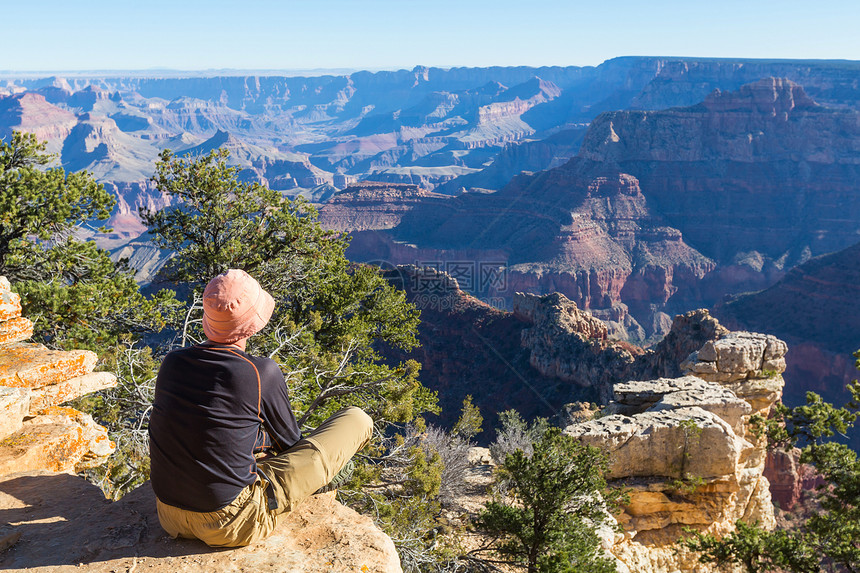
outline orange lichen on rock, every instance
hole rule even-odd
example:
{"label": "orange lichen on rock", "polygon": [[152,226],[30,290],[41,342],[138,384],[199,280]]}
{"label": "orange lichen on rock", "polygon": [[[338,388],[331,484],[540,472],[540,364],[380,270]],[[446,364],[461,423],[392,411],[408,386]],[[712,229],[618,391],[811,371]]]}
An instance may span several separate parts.
{"label": "orange lichen on rock", "polygon": [[9,281],[0,275],[0,476],[21,471],[45,470],[54,472],[84,469],[102,465],[117,447],[109,438],[105,428],[95,423],[91,416],[60,404],[87,394],[117,385],[116,376],[107,372],[92,373],[98,359],[95,353],[83,350],[61,351],[51,350],[40,344],[24,343],[33,333],[33,322],[21,316],[20,296],[11,291]]}
{"label": "orange lichen on rock", "polygon": [[68,407],[50,407],[40,412],[38,416],[26,421],[20,430],[0,441],[0,476],[14,472],[39,470],[58,471],[78,470],[99,465],[115,450],[115,444],[109,440],[106,429],[95,423],[91,416]]}
{"label": "orange lichen on rock", "polygon": [[22,317],[17,317],[0,323],[0,346],[23,341],[29,338],[33,335],[33,324],[29,319]]}
{"label": "orange lichen on rock", "polygon": [[[12,319],[20,317],[22,313],[21,300],[19,295],[8,290],[8,286],[4,290],[2,281],[0,283],[0,321],[8,321]],[[8,285],[8,280],[5,284]]]}
{"label": "orange lichen on rock", "polygon": [[24,389],[0,387],[0,439],[4,438],[20,429],[22,425],[24,416],[29,412],[30,397],[28,391]]}
{"label": "orange lichen on rock", "polygon": [[17,343],[12,345],[0,348],[0,386],[36,388],[58,383],[74,377],[90,373],[96,364],[97,354],[84,350],[60,351],[49,350],[41,344]]}
{"label": "orange lichen on rock", "polygon": [[0,442],[0,475],[21,471],[31,471],[41,469],[52,471],[67,471],[73,469],[77,460],[85,455],[88,443],[83,438],[83,431],[80,425],[74,423],[26,425],[19,431]]}
{"label": "orange lichen on rock", "polygon": [[29,412],[33,413],[43,409],[61,404],[93,392],[116,386],[117,382],[116,376],[109,372],[97,372],[75,377],[55,384],[37,388],[31,389],[30,393],[31,399]]}

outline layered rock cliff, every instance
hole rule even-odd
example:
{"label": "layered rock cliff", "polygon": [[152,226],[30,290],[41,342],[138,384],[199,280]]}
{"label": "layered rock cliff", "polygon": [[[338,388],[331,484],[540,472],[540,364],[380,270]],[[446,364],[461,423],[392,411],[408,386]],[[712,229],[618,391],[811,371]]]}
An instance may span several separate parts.
{"label": "layered rock cliff", "polygon": [[84,395],[116,385],[116,376],[107,372],[93,372],[98,357],[92,352],[80,350],[66,351],[50,350],[40,344],[24,342],[33,334],[33,324],[21,314],[20,296],[12,292],[6,277],[0,277],[0,477],[17,472],[34,470],[77,471],[100,465],[113,453],[115,446],[109,439],[105,428],[95,423],[91,416],[60,404]]}
{"label": "layered rock cliff", "polygon": [[357,260],[384,260],[394,264],[416,263],[453,265],[460,264],[505,267],[503,283],[480,285],[472,291],[512,301],[513,292],[561,292],[585,309],[604,309],[627,333],[638,332],[640,337],[663,335],[662,322],[654,319],[654,312],[670,303],[679,308],[691,305],[696,296],[695,284],[714,268],[714,263],[687,245],[678,231],[665,225],[649,204],[636,179],[618,172],[604,171],[591,164],[572,163],[531,177],[520,177],[502,191],[491,195],[468,194],[453,199],[416,202],[413,208],[401,216],[400,225],[385,233],[374,232],[369,240],[357,232],[348,255]]}
{"label": "layered rock cliff", "polygon": [[457,422],[464,398],[469,394],[484,416],[484,431],[476,437],[483,444],[492,439],[492,429],[498,426],[497,413],[514,408],[527,418],[563,416],[562,404],[577,400],[596,401],[595,389],[575,386],[534,369],[529,365],[530,351],[521,344],[523,333],[530,325],[521,317],[491,305],[492,299],[480,300],[461,290],[458,280],[437,269],[412,266],[401,266],[386,272],[386,276],[392,283],[405,290],[407,297],[421,312],[421,322],[418,326],[420,346],[408,353],[391,348],[384,349],[383,354],[394,363],[413,358],[422,364],[420,379],[425,386],[437,392],[442,413],[439,419],[432,417],[427,419],[449,429]]}
{"label": "layered rock cliff", "polygon": [[73,113],[48,103],[43,95],[34,93],[24,93],[0,99],[0,138],[8,140],[13,130],[22,131],[35,134],[39,139],[51,143],[50,151],[56,152],[60,149],[62,141],[66,138],[77,123],[77,119]]}
{"label": "layered rock cliff", "polygon": [[603,404],[611,399],[613,384],[620,380],[645,379],[649,377],[674,377],[682,375],[682,362],[693,352],[730,333],[703,309],[675,316],[667,334],[659,343],[646,350],[627,343],[608,339],[609,326],[586,311],[578,309],[576,304],[559,293],[542,296],[517,293],[514,300],[514,314],[530,325],[520,333],[522,346],[529,351],[529,364],[544,375],[580,386],[594,388]]}
{"label": "layered rock cliff", "polygon": [[622,570],[642,572],[708,571],[712,568],[698,563],[696,556],[679,550],[675,545],[685,526],[722,535],[733,530],[737,520],[760,523],[764,528],[774,528],[775,520],[768,479],[764,477],[767,444],[750,430],[749,419],[752,414],[767,415],[771,407],[780,397],[784,382],[780,375],[785,367],[786,344],[773,336],[742,332],[726,334],[705,344],[682,363],[687,376],[620,383],[613,385],[614,398],[601,418],[568,426],[565,432],[608,453],[610,462],[607,477],[611,484],[628,489],[630,498],[617,518],[624,532],[620,537],[607,533],[604,547],[619,560]]}
{"label": "layered rock cliff", "polygon": [[748,85],[735,92],[715,92],[696,106],[651,112],[613,112],[596,117],[581,147],[580,158],[611,165],[638,178],[651,204],[702,253],[728,266],[755,252],[764,258],[763,265],[793,265],[807,257],[840,249],[854,243],[859,223],[856,187],[860,170],[860,149],[856,143],[860,134],[860,112],[822,107],[813,101],[803,88],[787,80],[770,78]]}
{"label": "layered rock cliff", "polygon": [[[566,417],[564,403],[579,399],[610,403],[595,421],[586,407],[566,431],[607,452],[611,461],[609,477],[613,485],[630,488],[631,498],[618,518],[623,534],[605,532],[604,547],[618,559],[620,571],[652,573],[711,571],[688,553],[674,551],[684,526],[720,534],[732,531],[736,520],[758,521],[770,528],[775,525],[771,491],[787,505],[802,485],[797,471],[776,456],[767,457],[764,443],[750,431],[749,418],[754,414],[765,415],[782,394],[786,344],[772,335],[729,331],[703,309],[675,317],[669,335],[648,351],[608,339],[609,326],[561,295],[516,294],[513,313],[496,310],[461,291],[455,279],[431,268],[403,267],[389,272],[389,277],[404,284],[409,297],[422,307],[421,350],[415,357],[423,361],[422,381],[438,392],[448,414],[445,425],[453,424],[463,396],[470,393],[484,413],[514,407],[522,413]],[[765,472],[779,480],[772,489]]]}

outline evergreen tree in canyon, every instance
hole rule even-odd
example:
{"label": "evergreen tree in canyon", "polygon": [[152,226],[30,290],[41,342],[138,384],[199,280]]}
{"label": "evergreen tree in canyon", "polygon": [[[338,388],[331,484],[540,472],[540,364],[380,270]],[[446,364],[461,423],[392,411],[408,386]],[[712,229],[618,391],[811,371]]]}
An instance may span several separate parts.
{"label": "evergreen tree in canyon", "polygon": [[[542,430],[527,452],[521,447],[508,454],[498,468],[496,495],[479,517],[478,525],[494,537],[489,547],[502,558],[501,563],[524,566],[531,573],[602,573],[616,570],[614,562],[603,555],[596,529],[611,520],[607,507],[612,508],[623,494],[620,490],[609,490],[603,476],[609,464],[606,456],[597,449],[583,444],[554,426]],[[520,421],[523,436],[529,431]]]}
{"label": "evergreen tree in canyon", "polygon": [[0,275],[5,275],[22,298],[25,314],[34,321],[35,339],[52,347],[88,348],[98,351],[113,347],[125,335],[160,330],[174,308],[172,292],[163,291],[149,298],[142,295],[133,279],[133,272],[124,264],[111,261],[108,253],[89,241],[80,241],[74,236],[79,227],[93,221],[107,219],[115,203],[114,199],[88,172],[66,173],[62,168],[49,166],[55,159],[33,135],[15,132],[8,141],[0,142]]}
{"label": "evergreen tree in canyon", "polygon": [[186,158],[163,152],[154,177],[160,191],[171,197],[171,206],[156,212],[141,212],[156,245],[175,252],[157,279],[182,286],[188,293],[184,323],[177,325],[183,344],[201,340],[201,290],[212,277],[233,267],[253,275],[276,300],[275,311],[268,327],[249,341],[249,352],[272,357],[288,374],[292,402],[300,424],[314,426],[345,405],[359,405],[381,424],[409,422],[422,412],[435,409],[435,395],[417,382],[418,364],[411,361],[391,368],[383,363],[377,349],[380,342],[407,350],[417,345],[418,310],[406,301],[405,294],[388,284],[376,268],[351,264],[344,255],[348,243],[345,235],[323,230],[317,222],[315,209],[303,200],[290,200],[264,186],[240,181],[237,169],[228,165],[229,152],[219,149],[201,157]]}

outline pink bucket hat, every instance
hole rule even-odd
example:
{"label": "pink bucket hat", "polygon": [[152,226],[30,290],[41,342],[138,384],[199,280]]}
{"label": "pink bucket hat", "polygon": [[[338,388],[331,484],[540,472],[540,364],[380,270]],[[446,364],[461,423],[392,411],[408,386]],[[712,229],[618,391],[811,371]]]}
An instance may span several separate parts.
{"label": "pink bucket hat", "polygon": [[231,269],[211,279],[204,290],[203,299],[204,314],[202,323],[204,332],[211,341],[229,344],[251,336],[263,328],[271,317],[274,307],[274,301],[271,295],[264,290],[254,278],[242,270]]}

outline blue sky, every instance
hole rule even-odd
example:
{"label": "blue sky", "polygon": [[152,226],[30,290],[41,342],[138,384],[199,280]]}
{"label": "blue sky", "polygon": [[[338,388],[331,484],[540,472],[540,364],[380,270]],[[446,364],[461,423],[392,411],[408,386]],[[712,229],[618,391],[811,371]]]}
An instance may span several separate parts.
{"label": "blue sky", "polygon": [[860,0],[760,0],[680,1],[608,0],[587,2],[551,0],[321,0],[289,1],[248,0],[241,2],[183,0],[113,1],[0,0],[0,36],[3,40],[0,70],[41,71],[172,68],[182,70],[231,69],[300,69],[327,68],[390,69],[429,66],[542,65],[595,65],[609,58],[626,55],[775,58],[860,59]]}

